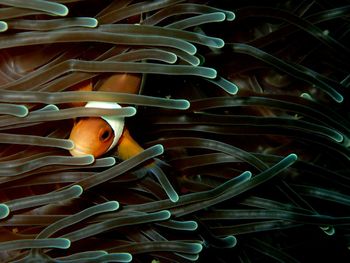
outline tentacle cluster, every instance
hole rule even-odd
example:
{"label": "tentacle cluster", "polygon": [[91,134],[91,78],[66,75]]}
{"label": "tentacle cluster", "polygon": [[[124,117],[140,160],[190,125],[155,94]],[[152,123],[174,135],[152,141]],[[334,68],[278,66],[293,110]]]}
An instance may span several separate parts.
{"label": "tentacle cluster", "polygon": [[[209,262],[313,262],[350,261],[349,156],[350,119],[346,104],[349,99],[349,79],[348,18],[350,9],[346,1],[270,1],[263,4],[248,0],[242,4],[236,1],[168,0],[154,1],[35,0],[31,1],[0,1],[0,262],[11,262]],[[71,157],[68,151],[74,147],[73,142],[67,139],[74,119],[89,116],[123,116],[130,132],[145,150],[124,162],[112,151],[97,160],[93,156]],[[95,85],[114,74],[123,72],[144,74],[140,95],[98,91],[75,91],[77,87],[88,80]],[[73,107],[73,103],[90,101],[114,102],[124,106],[116,109]]]}

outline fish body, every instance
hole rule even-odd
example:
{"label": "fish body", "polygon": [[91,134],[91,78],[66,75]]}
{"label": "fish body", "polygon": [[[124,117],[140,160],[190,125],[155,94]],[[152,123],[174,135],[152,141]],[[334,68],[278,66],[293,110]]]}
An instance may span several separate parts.
{"label": "fish body", "polygon": [[[70,152],[72,156],[92,155],[97,158],[103,155],[118,145],[117,151],[120,158],[124,160],[130,158],[144,149],[134,140],[132,138],[129,132],[124,125],[124,118],[109,116],[102,116],[100,117],[92,117],[78,118],[75,122],[70,135],[69,139],[73,141],[75,146]],[[141,76],[137,74],[118,73],[113,75],[97,84],[99,91],[103,91],[127,93],[138,94],[141,82]],[[113,108],[121,108],[119,104],[111,102],[88,102],[84,107]],[[85,91],[94,89],[91,82],[87,83],[86,82],[78,89]]]}

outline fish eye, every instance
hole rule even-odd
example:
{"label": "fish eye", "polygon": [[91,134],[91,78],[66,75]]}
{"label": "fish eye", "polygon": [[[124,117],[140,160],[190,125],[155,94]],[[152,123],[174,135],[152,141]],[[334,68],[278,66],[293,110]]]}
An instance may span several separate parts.
{"label": "fish eye", "polygon": [[107,130],[104,130],[101,134],[99,139],[101,140],[99,141],[105,141],[110,138],[111,134],[111,131],[106,129]]}

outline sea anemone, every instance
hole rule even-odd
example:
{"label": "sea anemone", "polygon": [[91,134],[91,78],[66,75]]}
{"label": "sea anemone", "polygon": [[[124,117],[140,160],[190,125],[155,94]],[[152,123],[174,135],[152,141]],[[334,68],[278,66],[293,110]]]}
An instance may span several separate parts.
{"label": "sea anemone", "polygon": [[[0,1],[0,262],[315,262],[348,262],[350,258],[349,146],[350,124],[347,102],[349,98],[349,23],[350,6],[347,1],[268,1],[263,4],[255,1],[155,0],[140,1],[134,0],[91,0],[19,1]],[[125,116],[125,124],[133,137],[145,150],[124,161],[113,148],[99,158],[89,155],[74,157],[69,154],[75,143],[68,139],[76,117]],[[97,91],[76,91],[81,83],[92,82],[94,87],[116,73],[142,74],[142,84],[138,94]],[[112,102],[122,104],[121,108],[82,107],[88,101]]]}

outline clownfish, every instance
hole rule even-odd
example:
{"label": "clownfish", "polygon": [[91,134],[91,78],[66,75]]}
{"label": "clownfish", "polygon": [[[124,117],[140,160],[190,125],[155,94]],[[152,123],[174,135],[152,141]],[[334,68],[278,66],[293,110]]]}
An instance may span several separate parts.
{"label": "clownfish", "polygon": [[[76,119],[73,127],[71,131],[69,139],[73,141],[75,146],[69,153],[73,156],[93,155],[96,158],[101,156],[112,149],[117,145],[117,151],[119,158],[126,160],[142,151],[143,149],[131,136],[124,123],[124,118],[111,116],[104,116],[100,117],[84,117]],[[97,89],[100,91],[112,91],[117,92],[138,94],[141,83],[141,76],[138,74],[133,74],[122,73],[118,74],[114,74],[102,83]],[[85,107],[111,108],[113,109],[122,108],[119,104],[112,102],[95,102],[94,101],[86,103]],[[91,81],[83,82],[79,89],[79,90],[92,91],[93,87]],[[82,106],[78,104],[75,106]]]}

